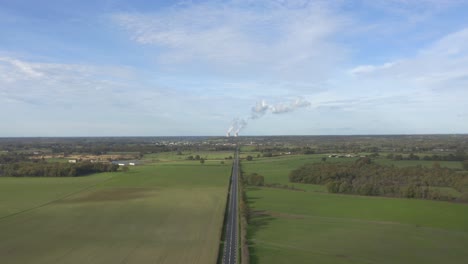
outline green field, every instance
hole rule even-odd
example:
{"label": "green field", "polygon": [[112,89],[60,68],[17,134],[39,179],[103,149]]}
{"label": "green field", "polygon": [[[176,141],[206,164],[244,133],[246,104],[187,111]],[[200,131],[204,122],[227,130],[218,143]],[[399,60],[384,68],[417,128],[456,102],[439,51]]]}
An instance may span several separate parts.
{"label": "green field", "polygon": [[132,167],[128,173],[112,173],[73,178],[0,178],[0,263],[201,263],[216,263],[231,166],[227,161],[224,166],[217,162],[208,162],[204,164],[193,162],[168,162]]}
{"label": "green field", "polygon": [[[144,156],[144,160],[148,161],[157,162],[184,161],[185,159],[186,161],[188,156],[194,156],[198,155],[206,160],[212,160],[223,161],[229,156],[233,157],[233,152],[231,151],[184,151],[180,153],[182,155],[177,155],[177,152],[164,152],[151,154]],[[194,162],[196,161],[191,161]]]}
{"label": "green field", "polygon": [[[251,263],[406,263],[468,263],[468,205],[433,201],[331,194],[327,193],[322,186],[295,183],[294,186],[307,191],[301,191],[267,188],[247,188],[247,197],[252,210],[248,231],[248,237],[250,245]],[[244,161],[241,166],[246,173],[258,172],[265,176],[265,183],[287,183],[287,176],[290,170],[296,168],[310,159],[314,159],[313,155],[267,159],[250,162]]]}

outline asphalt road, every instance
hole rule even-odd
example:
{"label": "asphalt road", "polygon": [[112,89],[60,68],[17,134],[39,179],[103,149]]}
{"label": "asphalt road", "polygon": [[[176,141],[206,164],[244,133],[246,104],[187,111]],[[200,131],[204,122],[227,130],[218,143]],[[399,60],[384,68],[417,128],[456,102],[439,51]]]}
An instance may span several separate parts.
{"label": "asphalt road", "polygon": [[232,172],[230,190],[230,196],[228,206],[228,212],[226,224],[225,237],[225,243],[224,248],[223,259],[222,263],[227,264],[236,264],[238,244],[237,239],[238,235],[238,192],[238,167],[239,161],[238,156],[238,152],[236,151]]}

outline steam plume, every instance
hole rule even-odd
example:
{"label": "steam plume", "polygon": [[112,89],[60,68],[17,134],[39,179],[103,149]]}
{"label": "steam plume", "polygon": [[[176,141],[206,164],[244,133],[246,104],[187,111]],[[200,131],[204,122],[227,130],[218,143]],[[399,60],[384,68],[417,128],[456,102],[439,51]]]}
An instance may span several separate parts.
{"label": "steam plume", "polygon": [[[304,108],[310,106],[311,104],[310,102],[300,97],[293,101],[287,102],[283,102],[275,104],[269,104],[264,100],[257,102],[255,106],[251,108],[251,115],[248,119],[254,120],[260,118],[266,114],[269,113],[275,114],[279,114],[291,112],[299,108]],[[247,126],[247,121],[242,118],[235,118],[231,123],[231,124],[227,131],[228,137],[233,131],[237,135],[241,130]]]}
{"label": "steam plume", "polygon": [[233,132],[236,134],[238,134],[247,124],[247,122],[243,119],[239,118],[235,118],[231,123],[231,124],[227,132],[228,136],[229,135]]}
{"label": "steam plume", "polygon": [[251,113],[252,111],[251,117],[252,119],[256,119],[263,116],[269,109],[270,107],[266,102],[265,100],[260,101],[262,102],[257,102],[255,106],[253,108],[252,106]]}
{"label": "steam plume", "polygon": [[286,104],[284,103],[282,103],[271,106],[271,112],[274,114],[278,114],[290,112],[294,111],[296,109],[310,106],[311,104],[310,102],[305,100],[302,98],[298,98],[294,101]]}

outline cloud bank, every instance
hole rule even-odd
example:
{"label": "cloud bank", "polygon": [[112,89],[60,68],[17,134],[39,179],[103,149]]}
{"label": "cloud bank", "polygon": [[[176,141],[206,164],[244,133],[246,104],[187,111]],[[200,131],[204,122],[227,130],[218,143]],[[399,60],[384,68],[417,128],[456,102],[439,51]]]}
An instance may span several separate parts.
{"label": "cloud bank", "polygon": [[345,50],[331,38],[345,26],[346,18],[335,14],[324,2],[300,1],[294,3],[286,1],[227,1],[225,2],[206,2],[185,4],[173,9],[165,9],[159,12],[137,13],[121,13],[113,15],[112,19],[128,32],[134,41],[143,45],[156,46],[159,50],[158,61],[161,65],[179,67],[204,67],[207,71],[222,72],[228,75],[248,75],[278,77],[283,79],[294,78],[323,80],[336,64],[345,57]]}

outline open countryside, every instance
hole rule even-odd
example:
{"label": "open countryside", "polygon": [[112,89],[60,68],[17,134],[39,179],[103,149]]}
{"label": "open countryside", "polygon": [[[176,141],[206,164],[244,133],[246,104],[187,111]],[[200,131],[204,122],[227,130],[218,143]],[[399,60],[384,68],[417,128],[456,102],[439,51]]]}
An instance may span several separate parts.
{"label": "open countryside", "polygon": [[468,264],[468,0],[107,0],[103,1],[55,0],[0,0],[0,264]]}
{"label": "open countryside", "polygon": [[[3,151],[0,155],[0,230],[4,238],[0,243],[1,258],[8,263],[274,263],[308,263],[312,260],[323,263],[463,263],[468,257],[468,170],[467,153],[460,146],[466,145],[466,136],[409,136],[391,137],[394,146],[387,147],[388,136],[365,137],[359,136],[338,138],[284,136],[280,137],[214,137],[162,139],[158,138],[76,139],[52,139],[46,143],[39,139],[14,139],[0,140]],[[411,137],[422,138],[426,149],[422,152],[420,143],[408,143]],[[414,153],[411,148],[419,148],[420,152]],[[442,151],[434,146],[445,146]],[[344,138],[349,143],[341,145]],[[22,250],[29,247],[27,254]]]}

